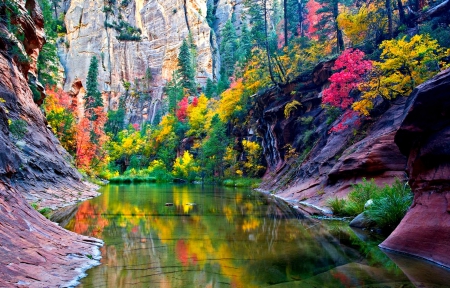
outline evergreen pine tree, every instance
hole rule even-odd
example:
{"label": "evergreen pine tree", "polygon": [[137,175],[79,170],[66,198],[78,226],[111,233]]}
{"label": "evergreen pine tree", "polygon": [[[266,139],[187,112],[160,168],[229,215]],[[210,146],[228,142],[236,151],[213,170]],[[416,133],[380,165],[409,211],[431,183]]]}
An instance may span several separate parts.
{"label": "evergreen pine tree", "polygon": [[217,85],[212,80],[208,78],[207,81],[207,83],[205,89],[205,93],[204,91],[205,96],[209,99],[215,96],[216,96],[217,92]]}
{"label": "evergreen pine tree", "polygon": [[103,100],[100,92],[98,89],[98,59],[94,55],[91,60],[87,77],[86,86],[86,93],[83,97],[85,101],[84,108],[85,106],[85,112],[90,120],[95,120],[94,109],[98,107],[103,107]]}
{"label": "evergreen pine tree", "polygon": [[239,44],[238,57],[239,62],[243,63],[248,59],[249,59],[251,55],[252,45],[252,39],[251,32],[248,28],[246,24],[244,23],[242,27],[241,35]]}
{"label": "evergreen pine tree", "polygon": [[202,146],[202,155],[204,159],[204,166],[208,172],[210,171],[214,171],[216,175],[222,176],[224,168],[223,165],[223,160],[226,150],[228,143],[228,139],[226,135],[226,128],[224,124],[220,119],[218,114],[215,114],[211,121],[211,130],[207,139]]}
{"label": "evergreen pine tree", "polygon": [[228,20],[225,25],[221,32],[221,38],[222,40],[220,48],[220,52],[222,60],[221,63],[224,72],[227,77],[231,77],[233,75],[234,71],[235,64],[237,60],[237,56],[236,52],[238,49],[238,44],[236,32],[231,20]]}
{"label": "evergreen pine tree", "polygon": [[168,109],[169,113],[171,113],[175,114],[175,111],[177,107],[177,103],[183,98],[183,88],[180,81],[180,76],[175,70],[172,75],[172,79],[169,81],[165,87],[165,92],[167,96],[168,102]]}
{"label": "evergreen pine tree", "polygon": [[181,79],[181,83],[182,87],[189,91],[190,93],[194,95],[196,91],[195,90],[196,86],[195,81],[195,73],[194,69],[192,65],[192,59],[191,48],[187,41],[183,39],[183,41],[178,58],[178,67],[179,67],[178,71],[180,75]]}

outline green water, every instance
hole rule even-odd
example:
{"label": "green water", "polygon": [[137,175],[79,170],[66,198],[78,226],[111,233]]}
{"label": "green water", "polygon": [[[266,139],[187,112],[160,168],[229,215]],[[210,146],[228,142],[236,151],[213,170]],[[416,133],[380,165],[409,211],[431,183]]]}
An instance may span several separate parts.
{"label": "green water", "polygon": [[[276,199],[256,192],[211,186],[142,184],[138,185],[110,185],[103,188],[99,197],[82,203],[66,228],[78,233],[103,239],[105,243],[101,250],[102,256],[101,265],[88,271],[88,276],[80,281],[82,287],[286,287],[415,287],[410,281],[416,281],[376,246],[380,240],[368,240],[365,235],[351,230],[346,223],[306,219]],[[434,287],[444,287],[437,283]],[[173,206],[165,205],[173,202]]]}

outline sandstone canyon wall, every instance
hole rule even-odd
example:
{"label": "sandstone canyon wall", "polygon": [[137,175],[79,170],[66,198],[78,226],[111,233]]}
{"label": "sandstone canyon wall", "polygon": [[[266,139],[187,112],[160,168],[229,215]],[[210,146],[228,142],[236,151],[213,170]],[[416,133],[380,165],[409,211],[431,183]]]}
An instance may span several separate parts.
{"label": "sandstone canyon wall", "polygon": [[[66,77],[64,87],[66,91],[72,90],[72,94],[78,97],[79,108],[81,106],[90,59],[95,55],[100,61],[99,81],[100,89],[103,93],[106,106],[110,109],[116,109],[120,98],[127,94],[123,82],[131,83],[131,90],[143,92],[127,98],[127,110],[126,123],[139,123],[147,122],[154,123],[156,115],[163,104],[163,88],[166,82],[172,78],[172,74],[177,68],[177,58],[182,41],[191,33],[193,41],[197,48],[196,75],[197,81],[201,86],[205,85],[208,78],[217,79],[220,66],[217,37],[225,23],[235,11],[235,6],[239,7],[238,11],[242,11],[242,1],[231,2],[227,1],[183,0],[158,1],[154,0],[109,1],[97,0],[93,1],[69,0],[62,5],[60,13],[65,13],[66,35],[59,40],[59,53]],[[140,41],[132,41],[118,40],[117,37],[120,33],[110,25],[122,21],[142,31]],[[206,19],[207,7],[216,7],[214,29],[210,27]],[[151,71],[152,81],[146,80],[146,71]],[[105,13],[105,8],[113,10]]]}
{"label": "sandstone canyon wall", "polygon": [[450,68],[415,89],[408,99],[401,118],[402,122],[395,136],[395,141],[403,154],[407,156],[407,171],[410,179],[409,183],[414,193],[414,202],[405,217],[396,229],[380,246],[385,248],[410,254],[433,261],[450,268],[450,185],[449,181],[450,169]]}
{"label": "sandstone canyon wall", "polygon": [[[364,178],[374,178],[379,185],[390,184],[397,178],[406,180],[405,172],[406,158],[394,143],[394,136],[400,125],[405,99],[397,99],[393,106],[383,100],[376,104],[376,113],[371,118],[358,121],[354,118],[347,122],[348,127],[338,132],[331,132],[330,129],[339,122],[341,118],[334,120],[321,105],[321,92],[326,85],[333,65],[333,60],[318,65],[313,72],[302,75],[292,82],[278,89],[273,88],[256,96],[257,104],[254,113],[256,130],[261,137],[268,168],[262,188],[267,191],[271,191],[287,200],[300,201],[307,205],[320,207],[326,213],[332,213],[326,206],[326,200],[331,197],[343,198],[351,190],[352,184],[359,182]],[[286,118],[284,112],[285,106],[295,100],[302,104]]]}
{"label": "sandstone canyon wall", "polygon": [[[78,235],[63,229],[47,220],[27,203],[34,202],[39,206],[56,208],[97,194],[90,186],[81,182],[81,176],[69,163],[70,157],[60,144],[46,124],[45,117],[35,103],[28,82],[36,76],[36,60],[44,41],[42,12],[34,0],[15,1],[18,8],[18,14],[12,16],[11,21],[24,35],[24,41],[19,41],[4,25],[0,24],[0,206],[0,287],[15,287],[22,285],[33,287],[46,287],[64,285],[71,281],[75,281],[85,269],[96,262],[86,255],[98,255],[99,240]],[[21,134],[17,130],[17,123],[22,123]],[[21,53],[30,60],[22,61]]]}
{"label": "sandstone canyon wall", "polygon": [[[377,101],[371,118],[360,121],[351,120],[346,123],[348,127],[340,132],[331,132],[330,128],[338,122],[339,118],[332,123],[321,105],[321,93],[330,74],[331,61],[319,65],[311,75],[306,74],[279,89],[273,88],[254,96],[257,100],[256,108],[253,112],[255,125],[261,138],[268,167],[262,186],[263,190],[269,191],[287,200],[304,204],[299,207],[311,214],[332,213],[326,206],[326,200],[332,197],[344,198],[351,189],[353,183],[360,182],[363,177],[369,179],[374,178],[377,184],[390,184],[397,178],[408,181],[414,193],[413,204],[403,220],[392,234],[380,246],[387,249],[410,254],[450,267],[450,259],[448,251],[450,247],[450,187],[449,183],[450,171],[450,152],[449,148],[450,126],[450,70],[446,70],[423,84],[417,87],[409,97],[399,98],[391,102]],[[294,100],[298,100],[302,104],[286,119],[284,112],[284,106]],[[296,148],[295,154],[289,149]]]}

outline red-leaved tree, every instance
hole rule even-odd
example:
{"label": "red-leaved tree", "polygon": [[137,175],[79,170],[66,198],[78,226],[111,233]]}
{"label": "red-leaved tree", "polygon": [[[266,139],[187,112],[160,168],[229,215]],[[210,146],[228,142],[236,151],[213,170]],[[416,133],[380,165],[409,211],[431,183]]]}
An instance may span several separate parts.
{"label": "red-leaved tree", "polygon": [[[344,110],[349,109],[355,100],[351,95],[354,90],[358,88],[359,83],[363,81],[368,72],[372,70],[372,61],[368,60],[364,60],[365,53],[357,49],[347,49],[338,57],[332,69],[337,72],[332,75],[329,79],[331,83],[329,88],[324,89],[322,97],[322,103],[330,105]],[[343,118],[339,124],[333,127],[332,131],[337,131],[347,128],[343,123],[353,116],[358,115],[353,111],[346,111]]]}
{"label": "red-leaved tree", "polygon": [[176,115],[179,121],[184,122],[185,122],[187,115],[187,110],[189,103],[188,104],[188,99],[189,98],[185,97],[178,103],[178,108],[176,112]]}
{"label": "red-leaved tree", "polygon": [[107,116],[102,107],[97,107],[92,109],[95,117],[88,117],[91,115],[85,115],[79,122],[77,126],[77,132],[76,139],[77,143],[76,158],[76,163],[77,167],[88,171],[93,168],[95,169],[97,166],[103,163],[106,157],[106,152],[104,149],[104,145],[108,139],[108,138],[104,130],[104,126],[107,120]]}

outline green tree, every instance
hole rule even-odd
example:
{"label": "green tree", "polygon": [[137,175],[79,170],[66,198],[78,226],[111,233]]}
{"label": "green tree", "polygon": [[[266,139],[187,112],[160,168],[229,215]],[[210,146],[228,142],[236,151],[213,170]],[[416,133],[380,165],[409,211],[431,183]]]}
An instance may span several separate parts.
{"label": "green tree", "polygon": [[236,60],[237,62],[237,56],[236,52],[238,51],[238,44],[236,32],[231,20],[228,20],[225,25],[221,32],[221,37],[222,41],[220,47],[220,52],[222,60],[221,63],[223,72],[229,77],[233,76]]}
{"label": "green tree", "polygon": [[317,10],[317,14],[321,15],[320,21],[318,22],[317,27],[321,37],[327,37],[327,35],[335,35],[331,38],[336,40],[336,52],[338,53],[344,50],[344,46],[343,35],[342,31],[339,27],[337,21],[339,14],[339,6],[340,0],[315,0],[323,6]]}
{"label": "green tree", "polygon": [[217,87],[216,83],[212,81],[212,80],[208,78],[204,93],[207,98],[209,99],[217,95]]}
{"label": "green tree", "polygon": [[206,173],[211,175],[223,176],[224,167],[223,163],[224,163],[223,159],[225,155],[227,144],[228,146],[228,139],[226,135],[226,131],[224,123],[220,119],[218,114],[215,114],[211,121],[211,129],[206,139],[203,144],[201,153],[204,163],[203,167],[206,168]]}
{"label": "green tree", "polygon": [[93,110],[98,107],[103,107],[103,102],[100,91],[98,89],[98,60],[96,56],[91,58],[88,74],[86,82],[86,93],[83,97],[85,101],[84,108],[85,106],[85,112],[90,121],[95,120],[95,114]]}
{"label": "green tree", "polygon": [[40,0],[39,3],[42,10],[43,15],[44,19],[44,29],[46,36],[47,41],[43,46],[39,54],[37,63],[38,77],[39,81],[45,86],[53,86],[57,84],[57,82],[54,78],[58,73],[58,67],[59,59],[57,53],[56,43],[57,33],[57,23],[54,19],[52,13],[52,8],[51,3],[47,0]]}
{"label": "green tree", "polygon": [[243,63],[247,61],[250,57],[251,55],[252,45],[252,39],[251,32],[248,28],[248,26],[244,23],[242,27],[241,36],[239,42],[239,47],[238,54],[237,52],[239,62]]}
{"label": "green tree", "polygon": [[195,71],[192,65],[192,57],[191,48],[185,38],[182,44],[178,58],[178,68],[179,66],[178,73],[180,74],[182,87],[188,91],[193,95],[196,94]]}
{"label": "green tree", "polygon": [[174,71],[172,75],[172,79],[166,84],[165,88],[165,92],[167,96],[168,106],[168,112],[174,114],[177,107],[177,103],[184,97],[183,88],[178,71]]}
{"label": "green tree", "polygon": [[125,119],[125,101],[122,97],[119,102],[119,106],[117,110],[115,110],[117,111],[109,110],[107,115],[108,119],[105,125],[105,132],[110,135],[112,140],[117,141],[118,133],[122,130],[124,129]]}

